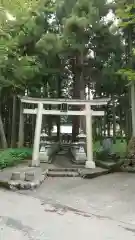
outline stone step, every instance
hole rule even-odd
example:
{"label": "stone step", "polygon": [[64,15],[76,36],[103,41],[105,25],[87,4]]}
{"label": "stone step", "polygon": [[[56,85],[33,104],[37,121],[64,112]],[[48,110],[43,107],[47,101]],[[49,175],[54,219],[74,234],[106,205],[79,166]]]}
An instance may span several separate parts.
{"label": "stone step", "polygon": [[61,172],[55,171],[57,172],[52,171],[48,171],[47,176],[50,177],[79,177],[80,176],[78,172]]}
{"label": "stone step", "polygon": [[80,175],[82,178],[86,178],[90,179],[98,177],[104,175],[108,174],[111,172],[107,169],[105,169],[97,167],[94,169],[81,169],[78,171]]}
{"label": "stone step", "polygon": [[107,162],[99,160],[96,161],[96,165],[101,168],[108,169],[114,171],[119,170],[124,161],[125,160],[121,159],[116,162],[114,161],[105,161]]}
{"label": "stone step", "polygon": [[53,172],[78,172],[78,168],[50,168],[48,169],[50,173],[50,171]]}

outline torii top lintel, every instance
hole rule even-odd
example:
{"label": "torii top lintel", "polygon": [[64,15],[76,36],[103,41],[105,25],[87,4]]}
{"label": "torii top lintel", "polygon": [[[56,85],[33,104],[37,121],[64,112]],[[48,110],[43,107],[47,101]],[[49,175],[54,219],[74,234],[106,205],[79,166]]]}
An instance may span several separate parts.
{"label": "torii top lintel", "polygon": [[106,105],[110,100],[110,98],[99,98],[91,100],[87,100],[73,99],[62,99],[64,98],[58,99],[42,98],[36,98],[24,96],[23,97],[19,96],[20,99],[22,103],[27,103],[36,104],[41,103],[46,104],[50,104],[54,105],[59,104],[66,103],[70,105],[85,105],[87,103],[92,106],[93,105]]}

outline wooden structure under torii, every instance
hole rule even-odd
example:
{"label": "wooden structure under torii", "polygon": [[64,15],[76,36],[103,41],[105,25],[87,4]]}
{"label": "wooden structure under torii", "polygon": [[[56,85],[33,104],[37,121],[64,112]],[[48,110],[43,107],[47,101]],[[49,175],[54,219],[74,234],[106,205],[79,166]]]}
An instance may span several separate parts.
{"label": "wooden structure under torii", "polygon": [[[72,115],[85,116],[86,118],[86,133],[87,153],[87,160],[85,166],[87,168],[95,168],[95,163],[93,160],[93,151],[92,130],[92,116],[102,116],[104,115],[104,111],[93,111],[90,106],[97,106],[106,105],[107,104],[109,100],[108,98],[98,99],[89,100],[69,99],[52,99],[46,98],[48,99],[40,98],[35,98],[24,96],[25,97],[20,97],[21,103],[20,117],[19,136],[19,143],[20,147],[23,143],[24,126],[23,115],[24,114],[36,114],[36,122],[35,129],[34,142],[33,149],[32,162],[32,166],[40,166],[39,153],[40,138],[42,123],[42,116],[45,115]],[[44,105],[65,105],[67,109],[63,111],[55,109],[53,110],[46,109],[45,110]],[[69,105],[72,106],[85,106],[85,108],[81,111],[72,110],[68,110]],[[33,109],[34,108],[24,108],[23,110],[23,103],[33,104],[37,104],[37,108]]]}

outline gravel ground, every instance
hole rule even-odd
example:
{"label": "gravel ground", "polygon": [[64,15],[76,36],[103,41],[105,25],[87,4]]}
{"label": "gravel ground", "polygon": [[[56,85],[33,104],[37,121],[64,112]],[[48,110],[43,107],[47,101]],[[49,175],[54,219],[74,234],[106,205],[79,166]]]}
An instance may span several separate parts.
{"label": "gravel ground", "polygon": [[11,239],[18,240],[65,240],[74,239],[83,240],[81,239],[107,240],[111,239],[120,240],[135,239],[135,206],[134,202],[135,196],[135,187],[134,183],[135,179],[135,174],[120,173],[116,173],[89,180],[74,178],[48,178],[41,186],[41,187],[34,191],[27,191],[13,192],[2,190],[0,190],[0,240],[7,240]]}

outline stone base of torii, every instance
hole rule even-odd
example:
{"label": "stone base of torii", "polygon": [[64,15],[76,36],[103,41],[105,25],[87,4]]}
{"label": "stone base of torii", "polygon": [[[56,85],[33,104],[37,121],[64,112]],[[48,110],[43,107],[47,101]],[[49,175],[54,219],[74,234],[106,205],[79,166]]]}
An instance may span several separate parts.
{"label": "stone base of torii", "polygon": [[[84,100],[72,99],[74,100],[69,99],[65,100],[61,99],[52,99],[46,98],[48,99],[34,98],[23,96],[25,97],[20,97],[21,103],[20,117],[19,136],[19,146],[23,145],[24,133],[24,127],[23,114],[36,114],[36,122],[34,140],[33,150],[32,161],[31,166],[35,167],[40,165],[39,153],[40,137],[42,125],[42,116],[45,115],[60,115],[58,116],[67,115],[72,115],[85,116],[86,118],[86,135],[87,155],[87,160],[85,164],[86,169],[87,168],[95,168],[95,163],[93,159],[93,151],[92,130],[92,116],[102,116],[104,115],[104,111],[92,111],[91,106],[105,105],[108,103],[109,99],[108,98],[102,99]],[[57,105],[62,104],[67,104],[67,109],[68,109],[68,105],[81,105],[85,106],[84,110],[80,111],[72,110],[66,110],[68,111],[63,112],[59,110],[46,110],[44,107],[45,104]],[[22,103],[37,104],[37,108],[33,109],[33,108],[29,109],[25,108],[23,109]]]}

